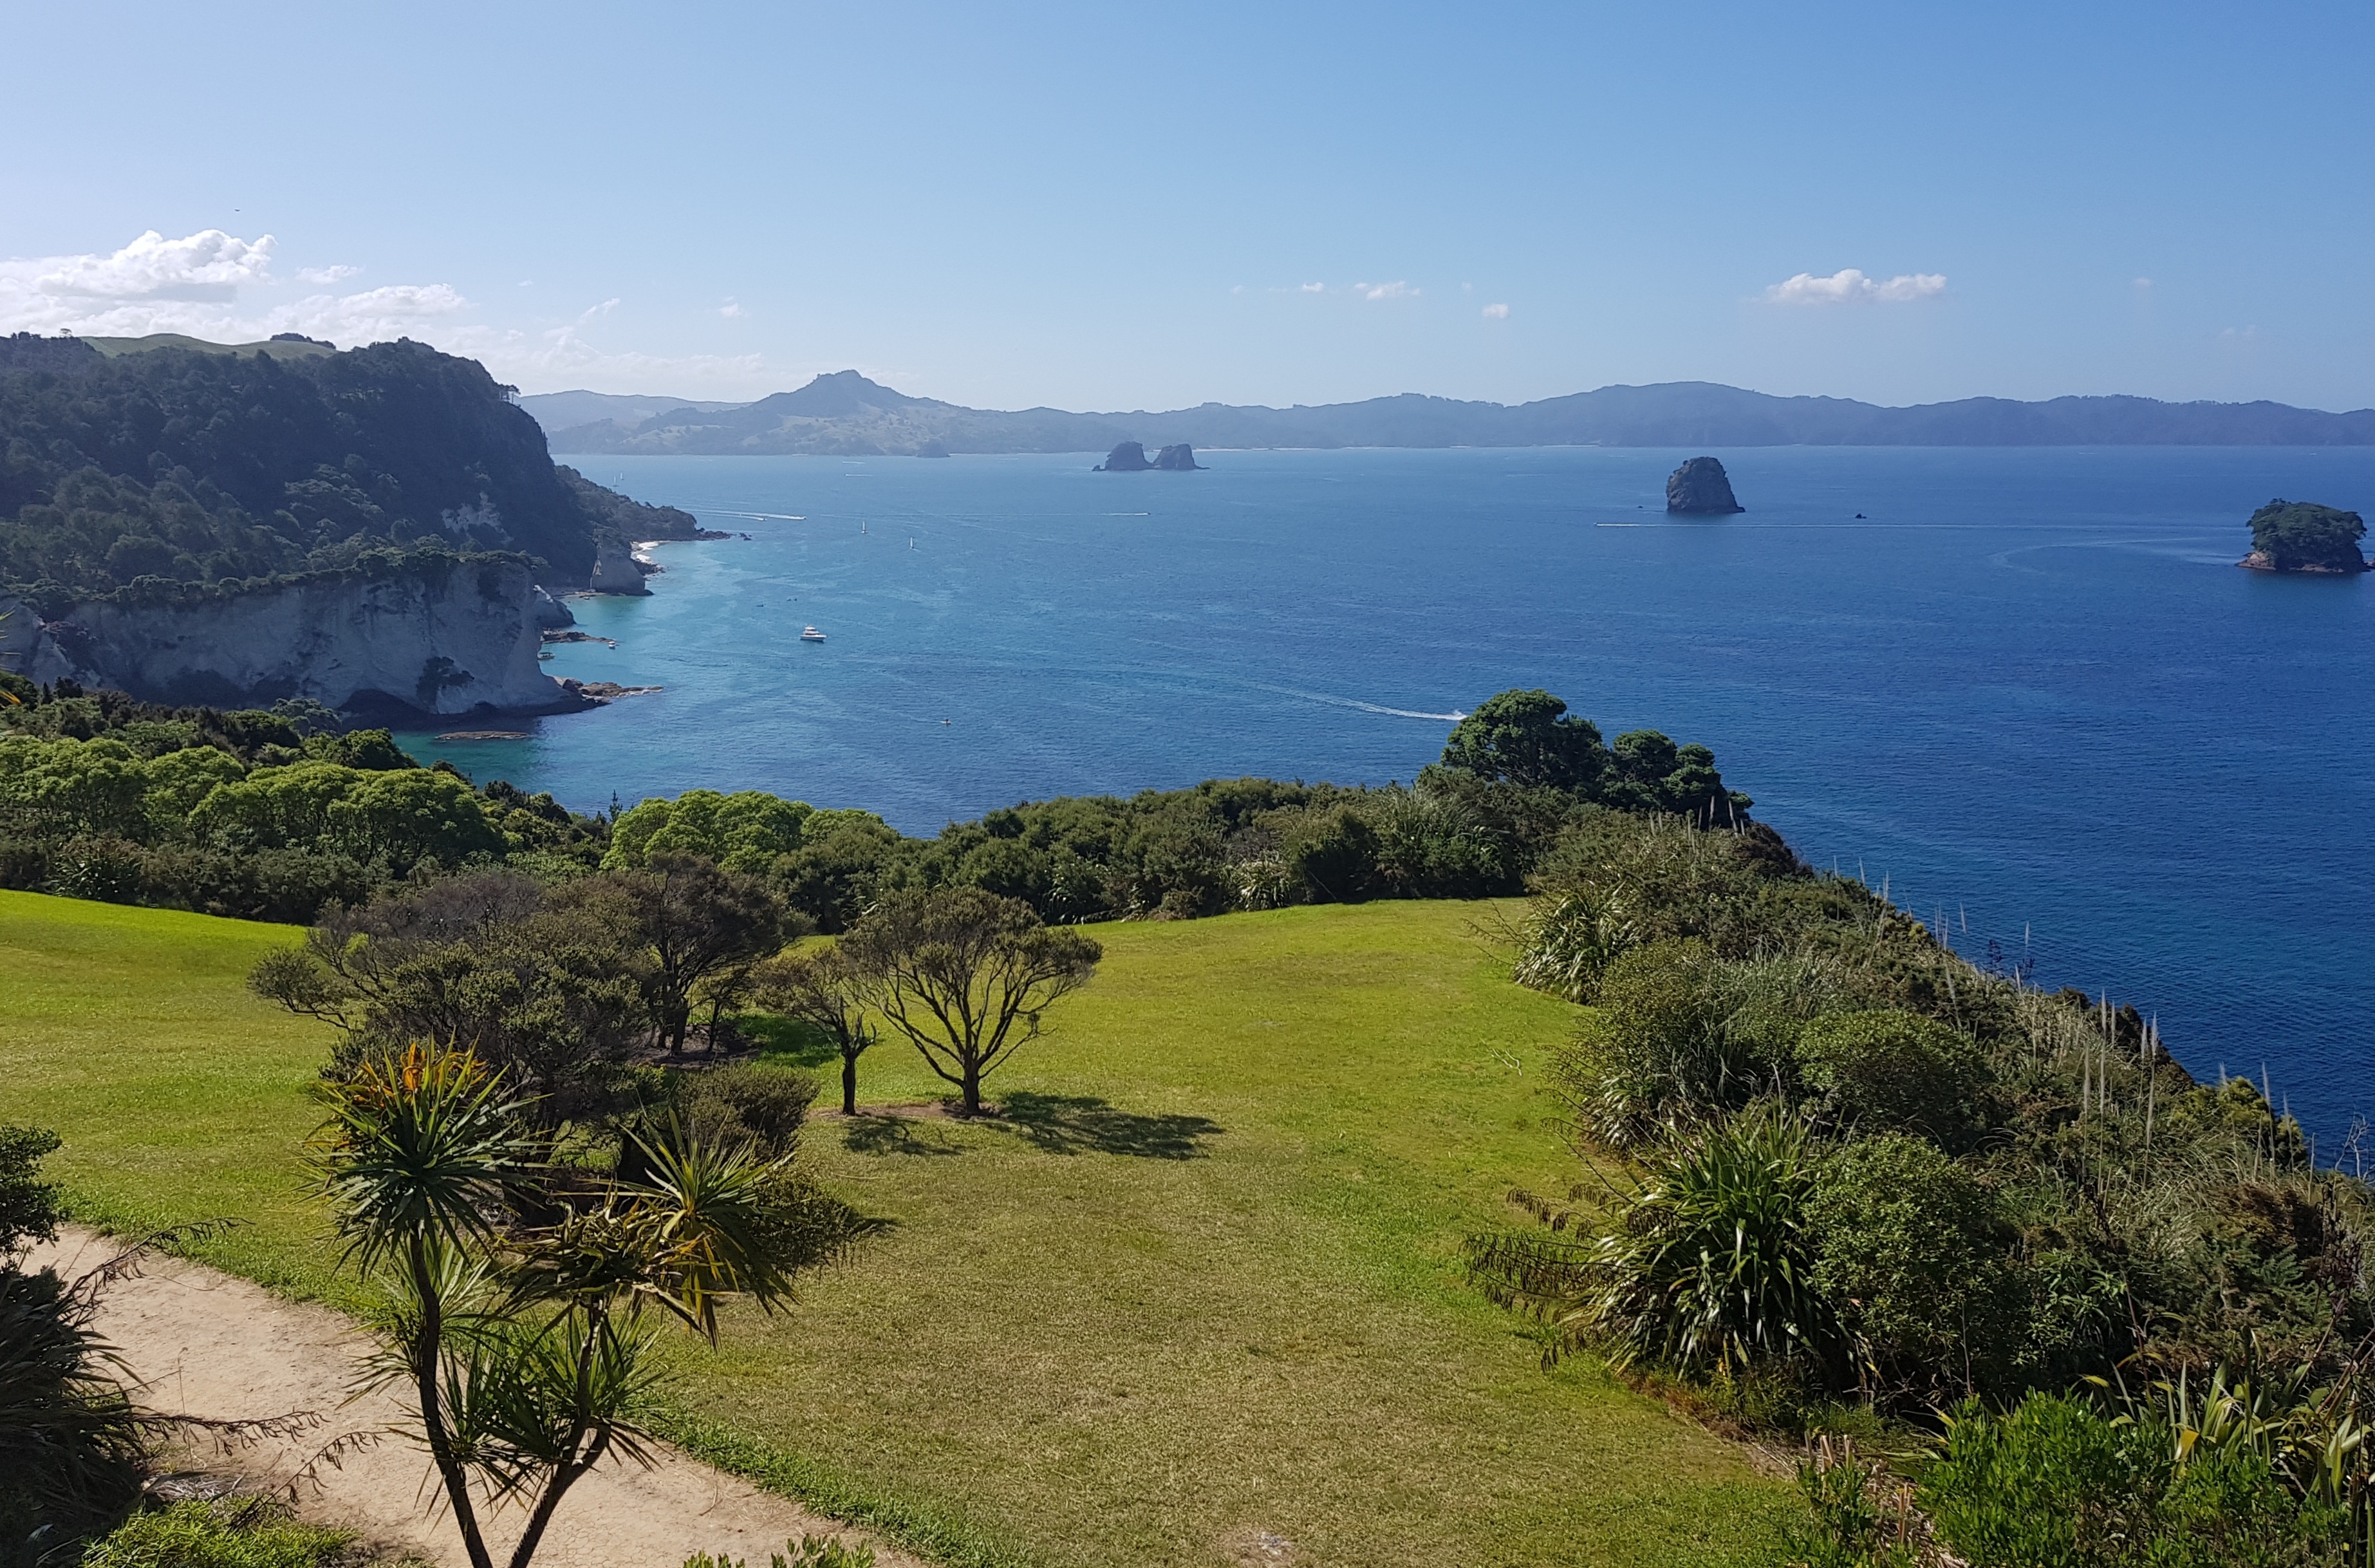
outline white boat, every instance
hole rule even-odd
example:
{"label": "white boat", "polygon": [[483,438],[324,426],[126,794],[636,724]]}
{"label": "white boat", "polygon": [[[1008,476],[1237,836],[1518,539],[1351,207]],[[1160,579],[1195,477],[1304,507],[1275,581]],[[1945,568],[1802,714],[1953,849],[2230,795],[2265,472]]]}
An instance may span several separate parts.
{"label": "white boat", "polygon": [[802,642],[823,643],[827,636],[813,625],[807,625],[799,635]]}

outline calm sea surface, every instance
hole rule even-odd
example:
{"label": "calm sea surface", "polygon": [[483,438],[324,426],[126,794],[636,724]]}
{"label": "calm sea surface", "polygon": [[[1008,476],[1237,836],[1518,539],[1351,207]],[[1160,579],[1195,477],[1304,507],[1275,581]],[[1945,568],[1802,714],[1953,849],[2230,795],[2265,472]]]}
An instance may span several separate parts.
{"label": "calm sea surface", "polygon": [[1028,797],[1185,785],[1215,774],[1406,782],[1440,749],[1452,713],[1505,687],[1548,687],[1605,732],[1650,726],[1714,747],[1726,778],[1812,862],[1862,874],[1979,957],[1991,939],[2048,985],[2078,984],[2143,1008],[2197,1073],[2263,1072],[2331,1152],[2355,1112],[2375,1110],[2365,1082],[2368,939],[2375,934],[2375,581],[2277,578],[2237,570],[2249,511],[2275,495],[2375,511],[2375,451],[1759,449],[1721,454],[1748,513],[1727,520],[1668,523],[1661,482],[1685,452],[1541,448],[1511,452],[1211,453],[1203,474],[1095,475],[1087,457],[592,459],[589,476],[750,538],[660,546],[652,598],[575,601],[580,626],[619,643],[561,645],[553,673],[666,688],[592,713],[540,721],[526,741],[408,745],[588,808],[700,786],[767,789],[822,805],[868,807],[912,834]]}

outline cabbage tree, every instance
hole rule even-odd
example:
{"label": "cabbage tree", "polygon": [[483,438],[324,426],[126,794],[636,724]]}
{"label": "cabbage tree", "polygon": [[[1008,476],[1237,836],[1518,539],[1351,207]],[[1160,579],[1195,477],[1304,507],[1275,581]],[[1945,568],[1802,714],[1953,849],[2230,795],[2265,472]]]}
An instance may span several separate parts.
{"label": "cabbage tree", "polygon": [[558,1167],[524,1100],[469,1052],[417,1046],[368,1059],[323,1092],[330,1114],[310,1146],[316,1193],[331,1206],[346,1257],[384,1290],[378,1351],[365,1363],[363,1388],[400,1390],[439,1477],[473,1568],[492,1568],[480,1504],[524,1506],[527,1518],[507,1562],[526,1568],[565,1493],[584,1476],[614,1458],[649,1464],[650,1438],[634,1415],[659,1375],[653,1351],[659,1324],[671,1317],[715,1344],[721,1303],[740,1296],[769,1311],[788,1299],[795,1275],[834,1256],[857,1229],[852,1213],[746,1143],[709,1141],[671,1117],[633,1135],[610,1177]]}

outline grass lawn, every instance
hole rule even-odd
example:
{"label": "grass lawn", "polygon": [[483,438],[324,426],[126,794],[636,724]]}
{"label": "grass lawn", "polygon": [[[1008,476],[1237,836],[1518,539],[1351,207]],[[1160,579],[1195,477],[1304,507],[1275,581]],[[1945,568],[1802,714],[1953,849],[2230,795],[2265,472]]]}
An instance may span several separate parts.
{"label": "grass lawn", "polygon": [[301,1198],[298,1146],[320,1117],[307,1094],[325,1056],[326,1031],[250,996],[243,976],[265,951],[298,937],[288,927],[0,890],[0,1120],[49,1126],[65,1140],[44,1168],[69,1185],[78,1216],[113,1229],[136,1232],[203,1219],[238,1218],[242,1224],[197,1250],[212,1263],[297,1294],[335,1294],[328,1251],[314,1239],[322,1216]]}
{"label": "grass lawn", "polygon": [[[1471,934],[1480,905],[1387,903],[1095,928],[1108,953],[1096,983],[1054,1015],[1052,1033],[988,1081],[1011,1115],[1000,1126],[872,1118],[815,1125],[807,1144],[827,1183],[893,1226],[774,1321],[740,1314],[721,1353],[679,1352],[680,1430],[705,1451],[929,1537],[963,1557],[1062,1564],[1685,1564],[1755,1561],[1791,1507],[1786,1486],[1754,1476],[1742,1455],[1577,1361],[1543,1373],[1532,1343],[1459,1280],[1459,1237],[1505,1216],[1504,1192],[1570,1179],[1535,1088],[1541,1057],[1571,1024],[1570,1008],[1507,984]],[[0,892],[0,1117],[55,1126],[69,1141],[54,1162],[89,1214],[123,1224],[239,1213],[254,1224],[207,1247],[211,1260],[301,1293],[325,1285],[313,1218],[295,1200],[295,1145],[314,1117],[303,1095],[327,1040],[246,996],[240,978],[278,928]],[[864,1061],[863,1101],[934,1099],[940,1090],[908,1048],[886,1042]]]}

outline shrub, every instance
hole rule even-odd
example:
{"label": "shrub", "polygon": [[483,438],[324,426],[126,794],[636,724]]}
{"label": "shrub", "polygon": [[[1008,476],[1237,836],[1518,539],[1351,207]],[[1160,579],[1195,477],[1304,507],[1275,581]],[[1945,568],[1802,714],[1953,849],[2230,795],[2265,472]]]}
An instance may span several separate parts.
{"label": "shrub", "polygon": [[2219,1451],[2180,1466],[2171,1431],[2157,1421],[2110,1418],[2082,1399],[2038,1393],[2001,1417],[1967,1401],[1953,1419],[1944,1453],[1924,1471],[1919,1495],[1944,1543],[1975,1568],[2104,1568],[2142,1562],[2156,1568],[2251,1568],[2344,1563],[2349,1554],[2341,1511],[2298,1502],[2265,1458],[2243,1451]]}
{"label": "shrub", "polygon": [[1867,1128],[1911,1131],[1951,1145],[1966,1138],[1977,1119],[1976,1095],[1985,1078],[1985,1067],[1975,1043],[1967,1036],[1930,1020],[1901,1011],[1877,1009],[1820,1018],[1806,1026],[1796,1045],[1800,1069],[1809,1088],[1828,1097],[1835,1112],[1844,1120]]}
{"label": "shrub", "polygon": [[1887,1517],[1874,1494],[1879,1468],[1856,1458],[1851,1444],[1834,1450],[1826,1441],[1797,1467],[1797,1486],[1811,1513],[1811,1529],[1802,1527],[1790,1531],[1785,1559],[1790,1568],[1914,1568],[1920,1560],[1901,1490],[1896,1494],[1896,1518]]}
{"label": "shrub", "polygon": [[1454,796],[1391,787],[1364,795],[1363,808],[1375,834],[1376,879],[1391,897],[1475,898],[1518,890],[1518,882],[1507,867],[1507,849],[1475,809]]}
{"label": "shrub", "polygon": [[39,1162],[59,1144],[48,1131],[0,1126],[0,1564],[32,1563],[110,1515],[136,1493],[145,1448],[141,1428],[121,1389],[107,1373],[108,1350],[92,1330],[96,1285],[66,1282],[53,1269],[27,1270],[21,1254],[29,1242],[53,1239],[62,1210],[56,1188],[40,1178]]}
{"label": "shrub", "polygon": [[39,1163],[61,1145],[57,1135],[45,1129],[0,1125],[0,1255],[15,1255],[28,1243],[53,1240],[57,1224],[65,1216],[63,1201],[57,1185],[42,1179]]}
{"label": "shrub", "polygon": [[1511,977],[1516,983],[1587,1006],[1598,1000],[1609,965],[1637,944],[1637,933],[1616,890],[1588,886],[1539,900],[1524,931]]}
{"label": "shrub", "polygon": [[[874,1554],[869,1547],[850,1548],[837,1539],[804,1536],[797,1547],[787,1541],[785,1552],[770,1553],[769,1568],[872,1568]],[[715,1557],[703,1551],[686,1558],[683,1568],[746,1568],[746,1562],[723,1552]]]}
{"label": "shrub", "polygon": [[1991,1234],[1998,1221],[1991,1196],[1971,1174],[1938,1149],[1920,1139],[1893,1134],[1849,1144],[1824,1161],[1806,1215],[1814,1241],[1814,1283],[1828,1299],[1840,1303],[1868,1373],[1889,1387],[1925,1391],[1944,1385],[1966,1392],[2012,1356],[2005,1340],[2010,1328],[2001,1247]]}
{"label": "shrub", "polygon": [[724,1146],[747,1138],[766,1160],[779,1159],[795,1153],[805,1114],[820,1091],[818,1081],[810,1073],[752,1065],[737,1065],[682,1075],[681,1102],[689,1122],[703,1138]]}
{"label": "shrub", "polygon": [[1348,805],[1339,805],[1329,809],[1316,809],[1274,819],[1285,861],[1308,902],[1356,902],[1369,896],[1377,875],[1377,836],[1367,821]]}
{"label": "shrub", "polygon": [[1626,951],[1609,964],[1601,980],[1598,1007],[1580,1025],[1573,1049],[1554,1067],[1558,1084],[1589,1131],[1613,1143],[1629,1146],[1651,1135],[1661,1122],[1742,1105],[1771,1082],[1766,1062],[1728,1027],[1731,1011],[1726,970],[1702,943],[1665,939]]}
{"label": "shrub", "polygon": [[1648,1155],[1644,1173],[1598,1235],[1584,1243],[1544,1234],[1497,1236],[1471,1243],[1471,1270],[1495,1300],[1530,1311],[1548,1325],[1557,1343],[1597,1345],[1619,1366],[1646,1362],[1731,1378],[1802,1357],[1826,1366],[1842,1362],[1844,1343],[1835,1310],[1814,1284],[1814,1243],[1804,1221],[1817,1171],[1804,1124],[1782,1106],[1764,1102],[1720,1123],[1681,1134]]}

